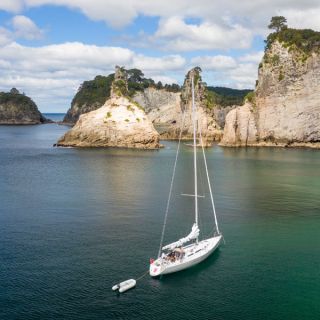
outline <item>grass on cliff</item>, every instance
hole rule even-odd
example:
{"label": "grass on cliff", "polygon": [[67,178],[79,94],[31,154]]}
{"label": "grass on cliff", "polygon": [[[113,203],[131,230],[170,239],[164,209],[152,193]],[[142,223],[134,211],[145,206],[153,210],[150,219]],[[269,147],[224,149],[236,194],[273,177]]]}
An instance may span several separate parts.
{"label": "grass on cliff", "polygon": [[272,43],[278,41],[284,45],[285,47],[289,47],[291,50],[295,48],[299,49],[304,53],[308,55],[314,51],[319,50],[320,46],[320,32],[315,31],[310,29],[301,29],[285,28],[277,32],[275,32],[268,35],[266,42],[266,49],[271,48]]}

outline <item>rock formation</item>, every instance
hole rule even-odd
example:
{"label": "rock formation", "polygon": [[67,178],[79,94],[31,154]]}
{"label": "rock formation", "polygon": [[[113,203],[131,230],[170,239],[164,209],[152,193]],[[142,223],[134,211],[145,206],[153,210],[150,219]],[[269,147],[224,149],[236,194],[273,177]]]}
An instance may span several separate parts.
{"label": "rock formation", "polygon": [[114,79],[114,74],[111,74],[106,77],[102,76],[96,76],[93,80],[89,81],[85,81],[80,87],[78,91],[72,101],[71,106],[64,118],[62,122],[73,125],[79,119],[80,115],[91,111],[96,110],[102,106],[110,96],[111,92],[111,86]]}
{"label": "rock formation", "polygon": [[[141,70],[137,69],[131,69],[127,70],[117,66],[115,73],[108,76],[98,76],[93,80],[84,82],[79,89],[72,102],[71,108],[68,111],[64,119],[64,123],[74,124],[78,119],[80,115],[100,108],[105,102],[108,99],[115,94],[122,94],[129,95],[131,99],[143,107],[148,117],[152,122],[157,130],[160,134],[162,139],[178,139],[181,122],[182,111],[188,104],[185,130],[183,138],[190,139],[191,137],[192,120],[191,115],[191,83],[187,79],[183,88],[176,84],[168,85],[164,85],[160,82],[157,83],[152,79],[145,78]],[[202,91],[201,95],[196,94],[197,104],[202,126],[203,133],[208,136],[208,141],[217,140],[222,136],[219,128],[223,128],[227,112],[234,108],[237,103],[242,104],[244,95],[251,90],[238,90],[220,87],[208,87],[200,80]],[[117,83],[116,91],[113,87],[112,83]],[[181,95],[185,96],[185,101],[181,101]],[[198,75],[200,78],[200,69],[198,69]]]}
{"label": "rock formation", "polygon": [[[227,115],[223,138],[221,144],[225,146],[297,146],[320,147],[320,56],[318,48],[305,40],[298,43],[290,43],[280,40],[277,34],[269,42],[263,60],[259,67],[258,82],[254,95],[250,96],[246,104],[231,111]],[[298,33],[300,30],[289,29],[282,32]],[[307,43],[310,49],[304,48]]]}
{"label": "rock formation", "polygon": [[147,117],[143,109],[136,103],[125,95],[126,83],[123,84],[122,79],[115,78],[112,87],[112,98],[108,99],[104,105],[96,110],[81,115],[74,127],[70,130],[57,142],[56,146],[91,147],[118,147],[148,149],[156,149],[160,147],[159,140],[159,135],[154,128],[152,123]]}
{"label": "rock formation", "polygon": [[39,124],[53,121],[47,119],[42,115],[38,109],[36,104],[32,100],[32,99],[20,93],[17,89],[13,88],[10,92],[0,92],[0,124],[4,124],[7,125],[11,124],[20,125],[26,125]]}
{"label": "rock formation", "polygon": [[186,112],[183,127],[183,133],[182,138],[187,140],[192,138],[193,131],[192,112],[192,103],[191,78],[194,77],[195,87],[195,102],[197,106],[197,113],[198,125],[202,132],[204,140],[209,144],[215,140],[220,140],[222,132],[215,119],[214,108],[214,102],[210,100],[210,93],[201,79],[201,69],[196,67],[192,69],[187,73],[181,93],[161,92],[150,89],[149,90],[134,96],[134,99],[140,103],[146,110],[148,115],[158,130],[162,139],[178,139],[180,130],[182,126],[182,115],[184,110]]}

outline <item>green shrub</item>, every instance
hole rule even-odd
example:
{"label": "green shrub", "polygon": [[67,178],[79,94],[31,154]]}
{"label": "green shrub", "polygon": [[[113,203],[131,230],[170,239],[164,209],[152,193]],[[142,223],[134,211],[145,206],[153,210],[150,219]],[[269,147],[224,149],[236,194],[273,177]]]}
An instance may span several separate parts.
{"label": "green shrub", "polygon": [[134,112],[135,109],[130,105],[128,105],[127,108],[128,111]]}
{"label": "green shrub", "polygon": [[245,97],[245,98],[244,100],[249,102],[253,104],[255,104],[255,92],[249,92]]}
{"label": "green shrub", "polygon": [[281,69],[279,73],[279,77],[278,78],[279,82],[283,80],[284,79],[284,75],[282,69]]}
{"label": "green shrub", "polygon": [[279,55],[276,54],[272,56],[271,59],[272,65],[274,65],[274,66],[279,64],[280,60],[280,59]]}
{"label": "green shrub", "polygon": [[313,51],[319,49],[320,45],[320,32],[315,31],[310,29],[301,29],[285,28],[277,32],[269,34],[266,40],[266,48],[270,48],[273,42],[278,41],[284,45],[284,46],[289,48],[289,51],[296,49],[309,55]]}
{"label": "green shrub", "polygon": [[213,99],[215,104],[223,107],[233,105],[241,105],[244,103],[244,99],[246,95],[250,92],[252,92],[252,90],[246,89],[241,90],[228,88],[224,87],[212,87],[211,86],[207,87],[208,92],[213,92],[213,96],[207,98],[208,103],[211,103],[211,99]]}
{"label": "green shrub", "polygon": [[79,88],[77,93],[72,101],[72,105],[76,104],[81,105],[85,104],[90,105],[96,103],[102,106],[110,96],[112,82],[114,78],[114,73],[106,77],[104,76],[96,76],[94,80],[89,81],[85,81]]}

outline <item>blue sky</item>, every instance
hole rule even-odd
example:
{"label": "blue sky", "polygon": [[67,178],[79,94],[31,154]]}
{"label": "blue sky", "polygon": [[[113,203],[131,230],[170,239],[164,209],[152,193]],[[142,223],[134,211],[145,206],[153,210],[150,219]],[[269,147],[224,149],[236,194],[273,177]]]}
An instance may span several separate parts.
{"label": "blue sky", "polygon": [[196,2],[188,0],[163,1],[141,0],[0,0],[0,91],[7,91],[13,86],[31,96],[43,112],[64,112],[69,108],[73,96],[82,82],[93,78],[98,74],[106,75],[112,72],[116,64],[142,69],[146,76],[169,83],[176,82],[182,84],[185,73],[196,64],[203,68],[203,79],[210,85],[228,86],[235,88],[253,88],[257,77],[257,67],[263,54],[264,39],[268,33],[267,26],[272,16],[281,14],[287,17],[289,26],[300,28],[308,27],[319,30],[320,2],[313,0],[299,1],[277,0],[257,0],[253,3],[249,1],[225,0],[224,2],[212,0],[200,0]]}

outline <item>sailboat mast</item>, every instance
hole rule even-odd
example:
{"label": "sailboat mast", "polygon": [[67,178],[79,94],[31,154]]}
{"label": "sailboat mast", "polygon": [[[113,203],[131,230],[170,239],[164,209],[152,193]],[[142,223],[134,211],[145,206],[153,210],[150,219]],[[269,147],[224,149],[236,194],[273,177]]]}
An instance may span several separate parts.
{"label": "sailboat mast", "polygon": [[197,149],[196,136],[197,131],[196,128],[197,125],[196,120],[197,122],[196,115],[195,96],[194,93],[194,76],[192,76],[192,102],[193,122],[193,138],[194,158],[194,184],[195,204],[195,224],[198,225],[198,194],[197,175],[197,152],[196,147]]}

